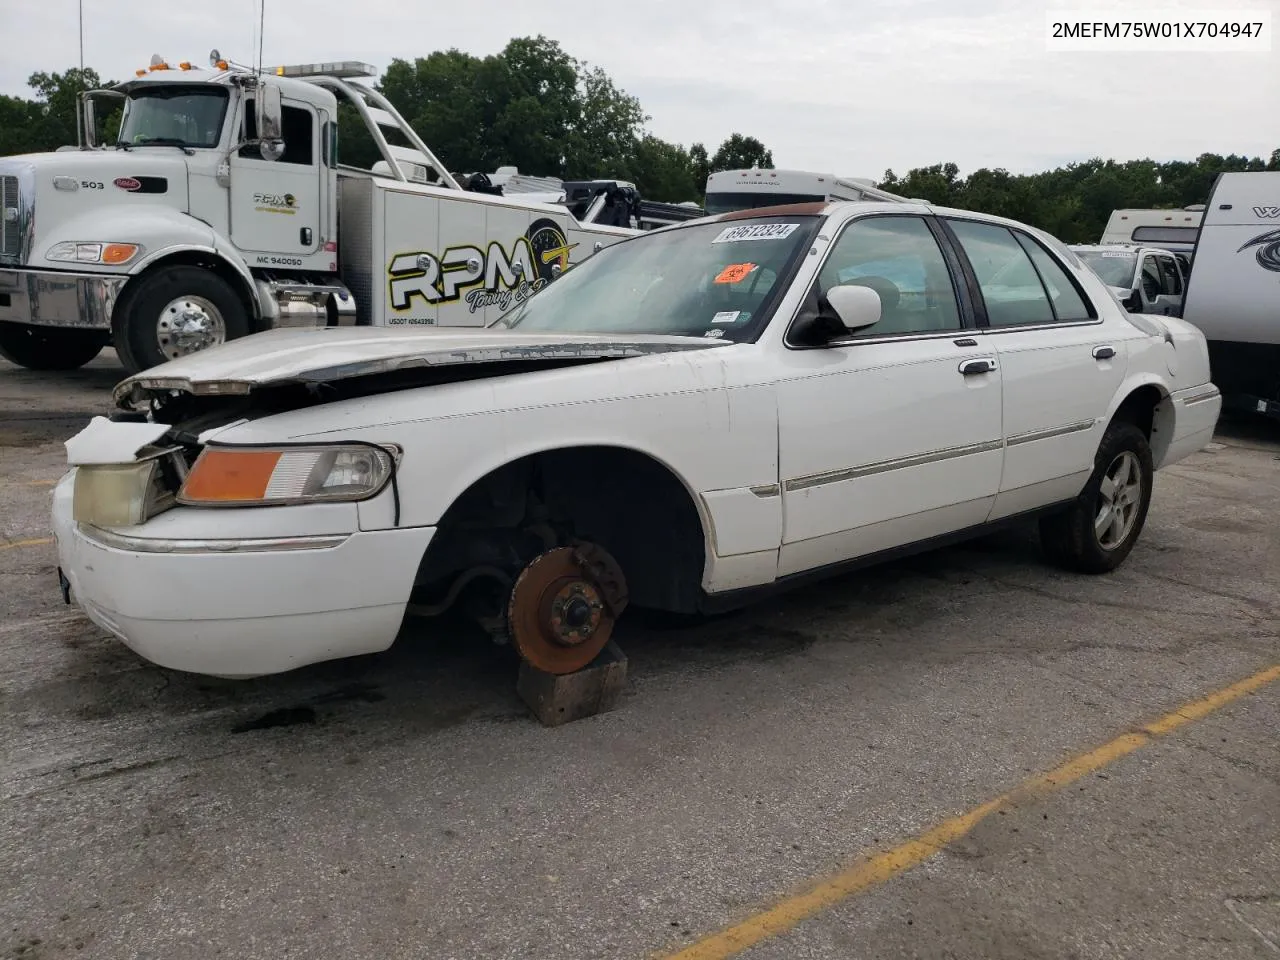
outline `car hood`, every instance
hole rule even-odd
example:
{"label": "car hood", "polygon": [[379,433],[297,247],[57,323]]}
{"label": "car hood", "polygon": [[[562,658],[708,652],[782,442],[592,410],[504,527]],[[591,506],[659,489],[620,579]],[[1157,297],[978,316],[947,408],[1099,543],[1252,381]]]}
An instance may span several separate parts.
{"label": "car hood", "polygon": [[618,359],[649,354],[727,346],[726,341],[683,336],[526,333],[489,329],[462,330],[433,328],[339,327],[312,329],[277,329],[254,334],[148,369],[121,382],[113,393],[118,406],[132,408],[155,396],[177,391],[199,396],[244,396],[259,388],[289,383],[319,384],[416,368],[521,361],[564,361]]}

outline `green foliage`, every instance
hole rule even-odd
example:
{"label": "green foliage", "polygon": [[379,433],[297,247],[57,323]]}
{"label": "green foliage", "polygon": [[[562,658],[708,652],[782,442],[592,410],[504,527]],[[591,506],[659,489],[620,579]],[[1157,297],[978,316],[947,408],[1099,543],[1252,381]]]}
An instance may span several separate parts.
{"label": "green foliage", "polygon": [[1177,208],[1206,201],[1215,178],[1222,172],[1280,170],[1280,148],[1266,160],[1238,155],[1203,154],[1194,161],[1159,162],[1148,159],[1120,162],[1096,158],[1036,174],[1013,175],[1002,169],[980,169],[961,179],[955,163],[913,169],[902,178],[887,170],[880,186],[891,192],[948,206],[1004,216],[1040,227],[1066,242],[1098,242],[1112,210],[1122,208]]}
{"label": "green foliage", "polygon": [[[708,174],[717,170],[774,166],[773,154],[758,139],[734,132],[711,154],[701,142],[685,146],[664,141],[646,130],[649,119],[637,99],[616,86],[604,70],[573,58],[554,40],[541,36],[512,39],[500,53],[479,57],[454,49],[436,51],[423,58],[393,60],[377,85],[452,172],[494,172],[499,166],[515,165],[524,173],[569,179],[614,178],[634,181],[645,198],[674,202],[702,200]],[[901,178],[886,170],[882,188],[958,208],[979,210],[1036,224],[1069,242],[1098,240],[1111,210],[1120,207],[1179,207],[1204,201],[1218,172],[1241,170],[1280,170],[1279,148],[1266,158],[1204,154],[1193,161],[1158,162],[1149,159],[1120,162],[1098,158],[1031,175],[1014,175],[1003,169],[979,169],[962,178],[954,162],[913,169]],[[0,155],[45,151],[76,143],[76,98],[80,91],[107,86],[93,69],[70,69],[60,73],[36,72],[28,79],[35,98],[0,96]],[[381,155],[354,109],[343,104],[338,111],[341,161],[368,169]],[[120,123],[118,109],[99,120],[98,142],[113,142]]]}

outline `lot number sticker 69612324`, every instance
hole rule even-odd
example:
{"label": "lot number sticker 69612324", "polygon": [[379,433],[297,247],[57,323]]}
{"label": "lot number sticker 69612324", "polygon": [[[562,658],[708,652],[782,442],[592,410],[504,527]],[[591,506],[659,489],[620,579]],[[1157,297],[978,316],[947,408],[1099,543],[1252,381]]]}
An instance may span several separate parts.
{"label": "lot number sticker 69612324", "polygon": [[783,239],[789,236],[798,228],[799,224],[793,223],[769,223],[761,224],[744,225],[726,228],[713,239],[712,243],[721,243],[764,240]]}

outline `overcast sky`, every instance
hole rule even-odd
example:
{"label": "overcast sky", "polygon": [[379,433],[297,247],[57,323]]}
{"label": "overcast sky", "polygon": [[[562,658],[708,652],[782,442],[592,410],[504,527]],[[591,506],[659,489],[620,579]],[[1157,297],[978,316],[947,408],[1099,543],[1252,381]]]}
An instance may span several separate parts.
{"label": "overcast sky", "polygon": [[[570,54],[604,68],[619,86],[641,99],[653,134],[686,145],[702,140],[711,150],[732,131],[757,136],[772,149],[776,165],[869,177],[952,160],[965,172],[987,165],[1028,173],[1087,157],[1190,159],[1205,151],[1265,156],[1280,145],[1280,40],[1269,53],[1217,52],[1151,53],[1047,52],[1046,10],[1114,10],[1133,20],[1150,10],[1269,10],[1280,27],[1280,3],[1246,0],[1037,2],[1033,0],[566,0],[551,2],[507,0],[266,0],[265,58],[269,63],[356,59],[378,66],[454,46],[478,56],[498,52],[511,37],[543,33],[559,41]],[[259,1],[84,0],[84,62],[107,77],[124,78],[155,54],[205,64],[211,47],[243,63],[252,59]],[[0,63],[0,92],[27,96],[26,78],[34,70],[62,70],[78,61],[77,0],[0,0],[0,33],[7,41]]]}

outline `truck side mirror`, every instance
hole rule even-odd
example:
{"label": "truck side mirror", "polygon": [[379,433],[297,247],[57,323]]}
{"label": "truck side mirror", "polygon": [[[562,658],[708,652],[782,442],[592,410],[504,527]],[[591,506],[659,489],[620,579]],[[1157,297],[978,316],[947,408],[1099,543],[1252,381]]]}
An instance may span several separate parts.
{"label": "truck side mirror", "polygon": [[95,98],[102,97],[119,100],[124,100],[126,96],[118,91],[98,89],[80,92],[79,97],[80,115],[78,119],[82,126],[82,137],[81,144],[84,149],[94,149],[98,148],[97,139],[97,124]]}
{"label": "truck side mirror", "polygon": [[279,160],[283,156],[285,149],[282,130],[282,107],[279,87],[264,78],[259,81],[254,97],[256,129],[261,156],[264,160],[273,161]]}

